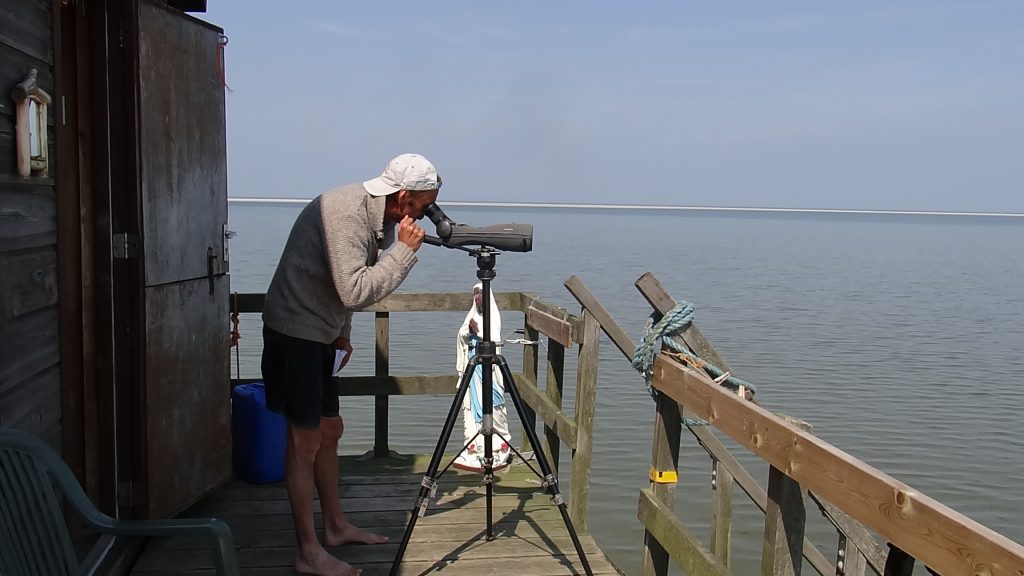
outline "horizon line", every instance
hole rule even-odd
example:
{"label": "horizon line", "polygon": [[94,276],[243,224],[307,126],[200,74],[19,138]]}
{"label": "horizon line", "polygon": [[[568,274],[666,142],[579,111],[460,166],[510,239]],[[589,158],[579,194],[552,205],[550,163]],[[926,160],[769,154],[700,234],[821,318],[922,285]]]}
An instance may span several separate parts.
{"label": "horizon line", "polygon": [[[960,216],[1024,218],[1024,213],[1004,212],[933,211],[883,210],[854,209],[799,208],[741,207],[693,206],[608,204],[505,202],[463,201],[444,201],[443,204],[453,206],[508,208],[541,208],[611,210],[648,210],[710,212],[799,213],[880,215],[925,216]],[[228,203],[251,204],[307,204],[311,199],[295,198],[228,197]]]}

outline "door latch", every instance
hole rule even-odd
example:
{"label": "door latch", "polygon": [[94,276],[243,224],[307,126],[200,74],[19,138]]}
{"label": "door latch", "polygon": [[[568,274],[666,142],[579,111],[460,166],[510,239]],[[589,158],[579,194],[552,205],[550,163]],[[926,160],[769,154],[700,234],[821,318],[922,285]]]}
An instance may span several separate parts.
{"label": "door latch", "polygon": [[212,246],[208,246],[207,259],[207,273],[209,285],[209,291],[210,295],[215,295],[215,276],[216,268],[215,263],[218,258]]}

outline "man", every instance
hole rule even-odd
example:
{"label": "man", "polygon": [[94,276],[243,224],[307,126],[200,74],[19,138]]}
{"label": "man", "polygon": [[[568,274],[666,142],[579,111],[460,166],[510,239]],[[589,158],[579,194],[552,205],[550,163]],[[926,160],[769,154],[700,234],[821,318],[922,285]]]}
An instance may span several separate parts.
{"label": "man", "polygon": [[[333,378],[335,350],[347,352],[340,366],[348,363],[353,350],[350,339],[352,311],[369,306],[388,296],[402,283],[417,260],[415,253],[423,242],[424,230],[415,222],[423,217],[425,208],[436,201],[441,181],[432,163],[418,154],[402,154],[389,162],[380,177],[330,190],[310,202],[301,212],[293,226],[266,297],[263,315],[264,337],[262,368],[269,409],[284,414],[287,420],[286,484],[298,541],[295,571],[320,576],[355,576],[362,572],[329,554],[324,547],[350,543],[383,544],[388,538],[359,529],[348,521],[338,498],[337,444],[344,430],[339,408],[337,381]],[[324,522],[323,544],[318,541],[313,522],[313,484],[318,490]]]}

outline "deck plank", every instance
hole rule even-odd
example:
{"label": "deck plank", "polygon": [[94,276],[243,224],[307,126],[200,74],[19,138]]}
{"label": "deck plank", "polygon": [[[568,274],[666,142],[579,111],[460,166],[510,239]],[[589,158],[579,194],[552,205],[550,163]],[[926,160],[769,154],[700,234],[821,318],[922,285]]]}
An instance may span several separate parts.
{"label": "deck plank", "polygon": [[[426,516],[418,520],[399,572],[404,576],[443,571],[456,576],[463,574],[503,576],[583,574],[583,569],[561,516],[529,468],[519,463],[497,474],[493,498],[494,541],[485,540],[485,491],[480,475],[451,469],[441,476],[437,500],[433,501]],[[420,455],[400,460],[339,457],[341,504],[355,524],[390,537],[391,543],[380,545],[349,545],[331,548],[336,556],[361,568],[365,576],[385,575],[390,569],[411,514],[428,459]],[[233,480],[193,506],[182,517],[217,517],[231,525],[242,574],[269,576],[292,574],[295,549],[287,496],[283,483],[255,485]],[[207,542],[197,539],[152,538],[131,572],[140,576],[162,576],[172,574],[199,576],[214,574],[213,559]],[[578,535],[594,574],[620,574],[589,534]],[[318,512],[313,519],[319,529],[323,520]]]}

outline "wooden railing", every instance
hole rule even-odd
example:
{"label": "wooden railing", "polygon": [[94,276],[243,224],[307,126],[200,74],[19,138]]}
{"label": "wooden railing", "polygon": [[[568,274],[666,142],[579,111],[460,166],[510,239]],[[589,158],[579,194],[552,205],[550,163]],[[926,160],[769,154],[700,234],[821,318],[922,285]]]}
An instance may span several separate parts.
{"label": "wooden railing", "polygon": [[[730,575],[730,548],[733,487],[737,484],[765,514],[761,576],[801,575],[804,558],[819,574],[860,576],[870,571],[887,576],[911,576],[916,558],[933,573],[945,575],[1024,576],[1024,547],[966,517],[816,437],[805,422],[771,413],[714,382],[703,370],[695,370],[664,354],[656,355],[652,387],[658,391],[651,465],[652,484],[640,493],[638,515],[645,528],[643,574],[667,575],[670,559],[688,575]],[[713,499],[709,547],[705,547],[674,513],[682,421],[681,416],[704,419],[710,426],[686,426],[713,460]],[[579,280],[571,277],[566,286],[628,359],[633,358],[634,344]],[[839,532],[834,565],[805,536],[806,505],[812,502]],[[715,427],[770,465],[765,491],[708,428]],[[730,369],[694,324],[675,338],[695,354],[725,370]],[[664,314],[677,304],[652,275],[646,273],[635,284],[653,308]],[[876,534],[889,544],[888,551],[879,544]]]}
{"label": "wooden railing", "polygon": [[[522,372],[513,374],[517,388],[526,406],[522,426],[535,426],[539,417],[544,427],[541,447],[530,447],[524,433],[520,451],[543,449],[552,465],[557,470],[561,444],[571,449],[571,474],[569,498],[569,512],[575,529],[586,533],[597,379],[599,326],[595,318],[584,311],[579,317],[526,293],[516,292],[498,292],[493,295],[499,310],[523,313],[524,339],[535,343],[546,337],[546,384],[542,390],[538,383],[540,362],[539,347],[536,343],[524,346]],[[375,316],[375,372],[373,376],[344,376],[340,378],[340,394],[344,396],[371,396],[375,397],[374,440],[373,454],[378,457],[389,456],[388,433],[389,397],[395,395],[453,395],[458,376],[453,374],[435,375],[394,376],[390,374],[390,314],[407,312],[464,312],[473,300],[470,293],[410,293],[393,295],[361,312],[372,312]],[[578,347],[574,416],[563,413],[565,351],[574,345]],[[239,293],[233,295],[229,309],[240,314],[261,313],[265,294]],[[249,379],[234,379],[231,384],[253,381]]]}

